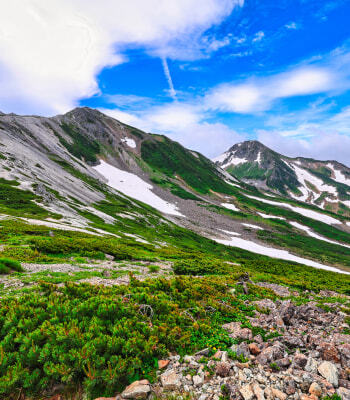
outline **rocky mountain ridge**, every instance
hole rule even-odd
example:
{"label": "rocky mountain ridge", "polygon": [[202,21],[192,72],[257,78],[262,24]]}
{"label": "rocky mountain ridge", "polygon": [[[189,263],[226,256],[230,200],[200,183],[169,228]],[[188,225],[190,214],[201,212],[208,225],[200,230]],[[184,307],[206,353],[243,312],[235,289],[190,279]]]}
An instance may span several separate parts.
{"label": "rocky mountain ridge", "polygon": [[350,212],[350,168],[336,161],[322,161],[300,157],[292,158],[284,156],[270,149],[258,141],[247,141],[233,145],[229,150],[213,160],[217,165],[226,170],[234,176],[262,190],[269,191],[336,212],[346,214]]}

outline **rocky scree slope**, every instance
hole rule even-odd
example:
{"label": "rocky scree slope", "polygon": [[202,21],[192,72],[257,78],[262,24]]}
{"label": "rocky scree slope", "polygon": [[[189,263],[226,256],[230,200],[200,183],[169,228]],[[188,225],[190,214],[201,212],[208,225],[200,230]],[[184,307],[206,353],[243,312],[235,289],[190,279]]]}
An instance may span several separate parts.
{"label": "rocky scree slope", "polygon": [[336,161],[322,161],[300,157],[290,158],[282,155],[270,149],[258,141],[247,141],[233,145],[229,150],[213,160],[219,166],[238,178],[263,190],[275,193],[324,208],[348,216],[350,212],[350,168]]}

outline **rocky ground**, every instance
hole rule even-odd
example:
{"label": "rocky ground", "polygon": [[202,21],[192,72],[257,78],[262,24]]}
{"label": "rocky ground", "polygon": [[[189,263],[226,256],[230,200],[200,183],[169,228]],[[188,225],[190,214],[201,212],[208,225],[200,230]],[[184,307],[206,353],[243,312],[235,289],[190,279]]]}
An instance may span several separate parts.
{"label": "rocky ground", "polygon": [[[21,263],[25,272],[9,275],[0,275],[0,288],[7,293],[36,285],[39,281],[43,279],[44,273],[46,279],[55,278],[58,285],[62,285],[68,280],[77,283],[88,283],[96,285],[103,285],[108,286],[125,284],[129,284],[129,273],[132,273],[136,279],[143,280],[149,278],[156,278],[160,276],[167,276],[172,274],[172,268],[171,263],[163,262],[149,262],[145,261],[133,262],[116,262],[112,258],[102,261],[87,261],[83,263],[38,264],[30,263]],[[95,272],[100,276],[93,276]]]}
{"label": "rocky ground", "polygon": [[271,338],[264,342],[261,335],[254,336],[251,329],[241,327],[239,322],[227,323],[224,327],[237,342],[229,351],[218,351],[209,358],[209,349],[204,349],[196,354],[182,357],[173,354],[167,359],[159,361],[158,381],[152,385],[146,380],[136,381],[111,400],[146,398],[153,399],[166,398],[181,399],[216,400],[234,399],[247,400],[258,399],[285,400],[350,399],[350,335],[349,326],[345,321],[347,314],[342,311],[344,304],[349,306],[350,296],[340,296],[336,293],[324,291],[316,296],[311,292],[307,301],[302,301],[289,292],[288,288],[268,283],[258,283],[273,290],[283,299],[275,301],[268,299],[261,300],[255,303],[259,311],[251,321],[252,327],[258,327],[269,333]]}

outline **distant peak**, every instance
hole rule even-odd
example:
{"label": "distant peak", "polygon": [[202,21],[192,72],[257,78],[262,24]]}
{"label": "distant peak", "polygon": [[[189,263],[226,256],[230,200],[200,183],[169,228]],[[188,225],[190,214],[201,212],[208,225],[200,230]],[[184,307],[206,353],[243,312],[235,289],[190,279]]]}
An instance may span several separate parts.
{"label": "distant peak", "polygon": [[236,144],[231,147],[228,151],[233,151],[238,149],[238,148],[242,149],[251,150],[255,149],[264,150],[272,150],[260,142],[256,140],[248,140]]}

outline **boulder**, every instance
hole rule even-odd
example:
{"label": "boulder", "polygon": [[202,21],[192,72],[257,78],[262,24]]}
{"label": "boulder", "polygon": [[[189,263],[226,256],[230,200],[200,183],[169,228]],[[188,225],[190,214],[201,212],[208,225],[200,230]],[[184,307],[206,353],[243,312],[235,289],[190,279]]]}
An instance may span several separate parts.
{"label": "boulder", "polygon": [[318,349],[323,360],[330,361],[335,363],[339,363],[340,362],[340,358],[339,353],[337,349],[333,344],[325,342],[320,343],[320,344]]}
{"label": "boulder", "polygon": [[256,359],[258,363],[265,365],[275,361],[281,358],[283,358],[284,352],[283,348],[281,346],[277,345],[273,345],[273,346],[265,348],[257,357]]}
{"label": "boulder", "polygon": [[139,381],[135,381],[125,389],[122,393],[122,398],[127,399],[143,399],[147,397],[151,390],[151,388],[148,380],[143,380]]}
{"label": "boulder", "polygon": [[170,361],[168,360],[158,360],[158,369],[163,369],[167,367]]}
{"label": "boulder", "polygon": [[325,361],[320,364],[318,368],[318,372],[331,384],[336,387],[338,386],[338,372],[336,366],[332,363],[328,361]]}
{"label": "boulder", "polygon": [[160,378],[161,379],[161,383],[164,389],[164,390],[168,390],[170,391],[175,390],[179,390],[181,386],[181,382],[180,378],[175,371],[176,370],[171,369],[163,373]]}
{"label": "boulder", "polygon": [[216,374],[222,377],[226,377],[229,376],[231,367],[229,363],[227,362],[219,362],[216,366],[215,370]]}
{"label": "boulder", "polygon": [[322,394],[322,389],[318,383],[317,382],[313,382],[310,386],[309,388],[309,392],[311,395],[315,395],[316,397],[320,397]]}
{"label": "boulder", "polygon": [[251,400],[253,399],[255,395],[250,384],[247,384],[243,386],[239,389],[239,391],[244,400]]}
{"label": "boulder", "polygon": [[338,346],[338,350],[340,357],[340,361],[343,368],[349,368],[350,366],[350,344],[348,343],[344,343],[346,344],[340,344],[342,345]]}
{"label": "boulder", "polygon": [[339,387],[336,392],[340,396],[342,400],[350,400],[350,390],[346,388],[342,387]]}

